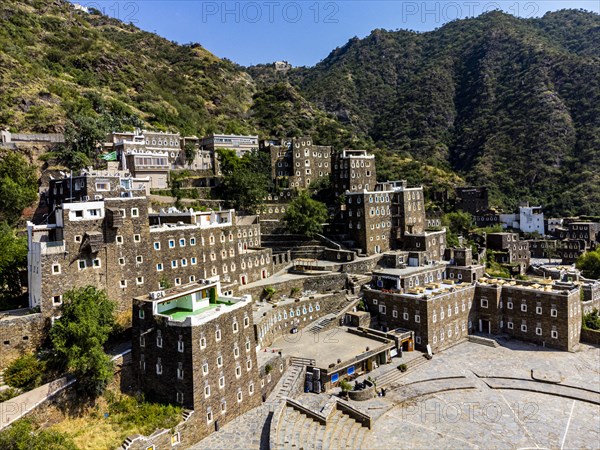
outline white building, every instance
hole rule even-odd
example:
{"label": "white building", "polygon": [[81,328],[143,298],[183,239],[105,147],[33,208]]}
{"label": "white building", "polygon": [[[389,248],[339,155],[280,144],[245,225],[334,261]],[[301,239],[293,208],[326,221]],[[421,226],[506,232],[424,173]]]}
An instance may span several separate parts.
{"label": "white building", "polygon": [[520,209],[519,218],[520,230],[524,232],[530,233],[537,232],[541,235],[545,235],[544,216],[541,206],[521,206]]}

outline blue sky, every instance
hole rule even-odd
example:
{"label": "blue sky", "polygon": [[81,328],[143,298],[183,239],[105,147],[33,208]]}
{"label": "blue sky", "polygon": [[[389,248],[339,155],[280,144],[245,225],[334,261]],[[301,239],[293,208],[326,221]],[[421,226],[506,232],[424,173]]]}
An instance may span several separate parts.
{"label": "blue sky", "polygon": [[198,42],[218,56],[228,58],[239,64],[246,65],[286,60],[295,66],[315,64],[327,56],[332,49],[343,45],[353,36],[364,37],[377,28],[429,31],[457,18],[476,16],[490,9],[500,9],[524,18],[540,16],[547,12],[565,8],[580,8],[600,13],[600,0],[544,1],[485,1],[471,0],[449,1],[373,1],[355,0],[329,1],[299,0],[295,1],[279,0],[251,1],[149,0],[125,1],[102,0],[98,1],[78,1],[82,5],[95,7],[110,16],[115,17],[179,43]]}

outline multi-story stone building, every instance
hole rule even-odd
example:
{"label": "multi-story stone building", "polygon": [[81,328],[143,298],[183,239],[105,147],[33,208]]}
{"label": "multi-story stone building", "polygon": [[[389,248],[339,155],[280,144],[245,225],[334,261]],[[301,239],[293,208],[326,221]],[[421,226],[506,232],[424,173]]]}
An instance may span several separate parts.
{"label": "multi-story stone building", "polygon": [[478,210],[473,216],[473,222],[479,227],[492,227],[500,224],[500,213],[494,209],[487,209],[483,210]]}
{"label": "multi-story stone building", "polygon": [[[424,266],[409,266],[402,268],[374,270],[372,284],[364,291],[364,297],[372,316],[376,318],[378,324],[383,330],[400,328],[414,331],[416,349],[424,350],[429,346],[433,352],[440,351],[466,338],[473,326],[474,318],[472,303],[476,283],[471,280],[483,272],[483,266],[463,267],[466,273],[464,282],[458,279],[447,279],[449,267],[444,263]],[[451,272],[457,276],[463,272]],[[454,266],[458,270],[462,267]]]}
{"label": "multi-story stone building", "polygon": [[477,284],[474,300],[478,323],[478,330],[485,333],[500,334],[507,334],[518,339],[573,352],[579,342],[582,309],[580,289],[576,285],[551,282],[544,284],[515,281],[507,283],[503,280],[487,279]]}
{"label": "multi-story stone building", "polygon": [[128,171],[116,170],[88,170],[84,169],[78,175],[69,175],[63,178],[49,180],[49,188],[47,194],[47,203],[51,210],[65,202],[88,201],[95,201],[102,200],[105,196],[112,197],[131,197],[149,195],[150,191],[150,181],[149,177],[141,178],[133,177]]}
{"label": "multi-story stone building", "polygon": [[[579,285],[574,284],[548,281],[543,284],[492,279],[483,277],[483,266],[460,266],[455,263],[467,263],[459,253],[455,262],[445,267],[409,267],[402,269],[386,269],[373,271],[373,281],[364,294],[370,313],[384,330],[390,328],[404,328],[414,332],[416,347],[422,349],[428,345],[434,352],[442,350],[475,332],[487,334],[508,334],[518,339],[573,352],[579,342],[582,308]],[[590,300],[582,304],[591,308],[593,295],[598,288],[591,286],[587,290]],[[446,279],[452,273],[463,278]]]}
{"label": "multi-story stone building", "polygon": [[292,188],[305,189],[313,182],[329,178],[331,173],[332,155],[332,148],[328,146],[321,146],[315,145],[309,136],[290,140],[273,140],[261,142],[260,150],[270,154],[272,172],[272,176],[279,186]]}
{"label": "multi-story stone building", "polygon": [[511,271],[514,270],[516,274],[524,274],[529,266],[531,255],[529,249],[529,241],[520,241],[518,233],[500,232],[502,233],[488,233],[486,237],[486,246],[488,250],[488,257],[493,258],[497,263],[507,266]]}
{"label": "multi-story stone building", "polygon": [[485,187],[475,187],[472,186],[468,187],[459,187],[455,189],[456,197],[456,209],[467,212],[475,216],[478,212],[487,210],[489,207],[489,198],[488,189]]}
{"label": "multi-story stone building", "polygon": [[332,185],[335,196],[343,195],[346,191],[355,192],[374,190],[377,182],[376,177],[375,156],[369,153],[365,150],[343,150],[342,152],[334,153],[332,159],[333,168],[332,175]]}
{"label": "multi-story stone building", "polygon": [[257,362],[256,345],[252,320],[252,299],[250,295],[237,298],[222,295],[218,278],[212,278],[168,290],[154,292],[133,299],[132,320],[132,361],[140,389],[150,398],[182,406],[193,411],[197,434],[196,438],[201,439],[236,417],[260,405],[261,401],[260,375]]}
{"label": "multi-story stone building", "polygon": [[592,250],[596,248],[598,240],[598,234],[600,231],[600,223],[594,222],[585,222],[574,220],[567,223],[562,227],[555,227],[553,235],[560,240],[557,245],[557,250],[564,264],[571,264],[576,262],[577,258],[588,250]]}
{"label": "multi-story stone building", "polygon": [[271,249],[261,248],[260,225],[256,216],[237,217],[233,210],[201,212],[171,209],[154,213],[150,211],[147,197],[106,197],[101,200],[55,204],[47,225],[28,224],[29,251],[28,258],[30,307],[39,306],[46,317],[58,315],[64,292],[70,289],[90,285],[106,290],[109,298],[118,301],[120,310],[128,310],[130,298],[164,287],[181,285],[198,279],[219,276],[228,283],[242,285],[271,276],[273,266]]}
{"label": "multi-story stone building", "polygon": [[550,239],[531,239],[533,240],[528,240],[531,258],[536,258],[540,259],[545,258],[558,258],[559,256],[557,249],[557,241]]}
{"label": "multi-story stone building", "polygon": [[[114,151],[121,169],[130,171],[136,177],[149,177],[152,189],[164,189],[168,187],[169,171],[183,169],[192,170],[198,175],[208,179],[204,186],[214,185],[217,175],[217,164],[215,160],[214,148],[208,149],[200,148],[200,140],[195,136],[181,137],[179,133],[172,133],[156,132],[145,130],[137,130],[133,132],[114,132],[108,135],[107,142],[103,145],[106,151]],[[193,158],[186,152],[193,149]]]}
{"label": "multi-story stone building", "polygon": [[238,157],[242,157],[245,153],[258,150],[259,146],[258,136],[254,135],[237,135],[215,134],[214,133],[204,137],[200,141],[200,147],[204,150],[212,152],[214,154],[217,149],[228,149],[235,150]]}
{"label": "multi-story stone building", "polygon": [[345,221],[348,233],[362,252],[369,255],[384,252],[391,249],[398,249],[423,252],[431,262],[441,260],[445,247],[445,230],[427,231],[423,191],[422,187],[408,188],[405,181],[378,183],[373,191],[352,192],[347,190],[345,209],[340,212],[341,221]]}

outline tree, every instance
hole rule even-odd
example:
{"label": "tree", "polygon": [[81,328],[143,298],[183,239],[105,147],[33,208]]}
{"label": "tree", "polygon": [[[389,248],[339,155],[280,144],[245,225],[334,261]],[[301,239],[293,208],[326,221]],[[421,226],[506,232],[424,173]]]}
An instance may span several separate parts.
{"label": "tree", "polygon": [[187,142],[184,147],[184,151],[186,162],[189,166],[190,165],[192,164],[197,154],[197,146],[190,142]]}
{"label": "tree", "polygon": [[71,290],[64,294],[64,302],[60,319],[56,321],[50,332],[50,337],[53,348],[53,360],[59,364],[63,363],[64,367],[71,372],[78,378],[80,390],[93,397],[101,395],[113,374],[113,367],[109,357],[105,353],[103,347],[115,325],[115,319],[114,315],[115,303],[108,299],[105,292],[96,290],[92,285],[84,288]]}
{"label": "tree", "polygon": [[22,295],[21,272],[27,268],[27,239],[21,237],[17,237],[12,229],[5,221],[0,224],[0,247],[2,250],[0,253],[0,300],[13,300]]}
{"label": "tree", "polygon": [[594,308],[595,309],[582,317],[583,325],[584,329],[596,330],[600,330],[600,318],[598,309]]}
{"label": "tree", "polygon": [[222,198],[226,200],[229,205],[237,210],[241,210],[253,212],[262,204],[263,200],[268,194],[271,182],[270,162],[266,153],[256,152],[249,152],[238,158],[233,150],[225,149],[217,150],[221,170],[223,177],[220,187]]}
{"label": "tree", "polygon": [[328,218],[328,214],[326,206],[322,203],[312,199],[306,191],[301,191],[297,197],[293,199],[287,209],[283,219],[286,224],[289,231],[295,234],[301,234],[310,238],[314,237],[317,234],[322,232],[323,224]]}
{"label": "tree", "polygon": [[581,270],[586,278],[600,279],[600,250],[593,250],[595,251],[590,251],[583,254],[577,259],[576,265],[577,269]]}
{"label": "tree", "polygon": [[23,419],[14,423],[0,433],[0,448],[10,450],[19,450],[23,449],[32,450],[78,450],[71,437],[64,433],[48,430],[35,430],[29,420]]}
{"label": "tree", "polygon": [[473,219],[469,213],[459,211],[457,212],[451,212],[444,215],[442,219],[442,223],[447,229],[447,240],[448,246],[459,246],[458,236],[463,236],[469,233]]}
{"label": "tree", "polygon": [[37,198],[38,183],[35,168],[21,155],[13,151],[2,151],[0,154],[0,221],[7,221],[10,225],[14,225],[19,219],[24,208],[32,204]]}
{"label": "tree", "polygon": [[9,386],[22,389],[29,390],[39,386],[42,380],[45,368],[45,364],[37,358],[34,354],[29,353],[21,356],[12,362],[4,371],[4,379]]}

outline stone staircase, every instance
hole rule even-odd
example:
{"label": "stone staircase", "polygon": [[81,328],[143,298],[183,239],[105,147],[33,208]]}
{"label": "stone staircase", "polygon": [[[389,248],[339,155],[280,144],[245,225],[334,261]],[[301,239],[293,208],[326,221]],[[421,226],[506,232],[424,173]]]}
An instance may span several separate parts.
{"label": "stone staircase", "polygon": [[297,382],[301,382],[303,381],[298,379],[301,377],[304,371],[304,364],[296,364],[292,363],[289,367],[282,379],[278,385],[279,389],[270,395],[266,403],[273,405],[278,405],[283,399],[294,396],[292,394]]}
{"label": "stone staircase", "polygon": [[[425,364],[429,361],[423,354],[421,357],[413,359],[406,363],[407,369],[405,372],[401,372],[397,367],[382,375],[377,377],[375,380],[378,388],[379,389],[390,386],[395,383],[396,383],[404,376],[408,373]],[[398,365],[403,363],[400,362]]]}
{"label": "stone staircase", "polygon": [[500,347],[499,343],[494,339],[476,335],[468,335],[467,339],[470,342],[479,344],[495,348]]}
{"label": "stone staircase", "polygon": [[329,325],[332,321],[336,320],[337,316],[335,313],[329,313],[321,318],[313,325],[307,330],[309,333],[316,334],[320,332]]}
{"label": "stone staircase", "polygon": [[283,412],[277,427],[276,449],[286,450],[313,449],[325,450],[334,449],[362,449],[364,441],[369,432],[368,428],[364,427],[350,416],[337,409],[333,410],[327,418],[326,425],[298,410],[288,405]]}

